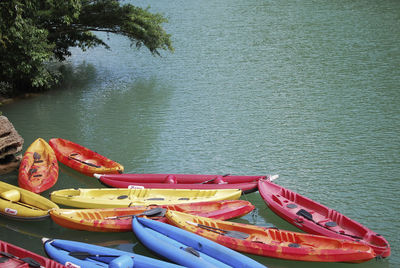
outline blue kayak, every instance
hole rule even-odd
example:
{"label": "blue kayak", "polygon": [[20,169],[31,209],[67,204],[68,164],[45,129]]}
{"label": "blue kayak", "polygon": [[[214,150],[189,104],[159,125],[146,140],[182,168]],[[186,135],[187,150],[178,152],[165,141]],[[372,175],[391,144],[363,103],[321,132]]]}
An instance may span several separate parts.
{"label": "blue kayak", "polygon": [[136,254],[120,250],[74,241],[58,239],[44,239],[43,240],[45,250],[47,255],[54,260],[68,267],[75,268],[97,268],[101,267],[118,268],[127,268],[136,267],[140,268],[157,267],[176,268],[181,266]]}
{"label": "blue kayak", "polygon": [[265,266],[246,256],[240,253],[195,234],[181,229],[177,227],[164,223],[145,218],[134,217],[132,221],[132,229],[139,240],[148,248],[159,255],[164,257],[178,264],[188,267],[208,268],[209,267],[243,267],[254,268],[261,267],[265,268]]}

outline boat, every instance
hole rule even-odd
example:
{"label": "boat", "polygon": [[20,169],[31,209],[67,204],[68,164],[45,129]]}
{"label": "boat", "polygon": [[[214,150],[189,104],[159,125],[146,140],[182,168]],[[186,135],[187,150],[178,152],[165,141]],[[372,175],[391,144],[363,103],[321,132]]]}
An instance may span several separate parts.
{"label": "boat", "polygon": [[59,225],[71,229],[102,232],[126,232],[132,230],[132,217],[135,215],[142,215],[165,222],[166,220],[164,216],[166,210],[169,209],[197,215],[217,219],[225,220],[240,217],[245,215],[255,208],[249,201],[241,200],[221,200],[223,201],[202,202],[183,204],[156,206],[136,206],[125,208],[91,209],[51,209],[50,214],[53,221]]}
{"label": "boat", "polygon": [[191,174],[94,174],[94,177],[98,178],[100,182],[108,186],[118,188],[140,187],[147,188],[170,189],[241,189],[244,194],[253,192],[257,190],[258,180],[266,178],[268,176],[248,176],[232,175],[228,174],[224,175],[213,175]]}
{"label": "boat", "polygon": [[368,261],[375,257],[374,251],[367,245],[357,242],[303,233],[280,230],[275,227],[261,227],[254,225],[232,222],[211,219],[175,211],[170,210],[165,213],[168,223],[204,237],[227,247],[241,252],[275,258],[300,261],[321,262],[351,262],[358,263]]}
{"label": "boat", "polygon": [[262,198],[270,209],[275,213],[287,221],[305,232],[330,237],[360,242],[370,246],[378,256],[385,257],[389,257],[391,250],[388,241],[381,235],[373,231],[354,220],[328,207],[306,197],[285,188],[268,180],[259,180],[259,192]]}
{"label": "boat", "polygon": [[57,138],[53,138],[49,140],[49,144],[53,149],[59,162],[85,175],[89,176],[93,176],[94,173],[102,173],[106,174],[115,173],[122,173],[124,169],[122,165],[104,156],[85,147],[71,141],[65,139]]}
{"label": "boat", "polygon": [[0,181],[0,214],[7,217],[15,219],[28,220],[39,220],[45,218],[49,216],[49,210],[59,207],[57,205],[48,199],[40,195],[19,187]]}
{"label": "boat", "polygon": [[18,183],[20,187],[26,189],[35,193],[40,193],[52,187],[57,182],[59,170],[58,162],[55,154],[53,150],[49,144],[44,140],[42,138],[38,138],[30,145],[24,154],[20,164],[18,178]]}
{"label": "boat", "polygon": [[246,256],[214,242],[197,235],[167,224],[149,219],[145,218],[134,217],[132,221],[133,230],[137,238],[149,249],[161,256],[186,267],[200,268],[209,267],[246,267],[250,268],[265,267],[265,266]]}
{"label": "boat", "polygon": [[59,239],[52,239],[44,238],[42,239],[46,253],[49,257],[64,265],[69,268],[97,268],[101,267],[120,268],[157,268],[159,267],[174,268],[182,267],[177,265],[167,262],[129,252],[111,248],[75,241]]}
{"label": "boat", "polygon": [[23,268],[33,267],[44,268],[64,268],[65,266],[55,261],[25,249],[17,246],[13,244],[0,240],[0,267],[7,268],[18,268],[16,267]]}
{"label": "boat", "polygon": [[163,205],[189,203],[208,201],[231,200],[239,199],[241,195],[241,190],[233,189],[207,190],[173,189],[150,189],[106,188],[97,188],[87,189],[66,189],[53,191],[50,196],[51,200],[59,204],[72,207],[85,208],[108,208],[127,207],[141,205],[147,206],[150,205]]}

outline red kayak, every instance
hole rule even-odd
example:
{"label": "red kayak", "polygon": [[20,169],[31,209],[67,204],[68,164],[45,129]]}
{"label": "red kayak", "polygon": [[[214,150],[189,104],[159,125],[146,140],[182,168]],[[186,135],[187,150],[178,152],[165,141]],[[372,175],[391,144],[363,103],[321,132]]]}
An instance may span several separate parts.
{"label": "red kayak", "polygon": [[80,145],[64,139],[58,138],[54,138],[49,140],[49,144],[53,149],[58,160],[65,165],[71,168],[88,176],[93,176],[94,173],[103,173],[107,174],[112,173],[123,173],[124,167],[118,163],[99,154],[87,148]]}
{"label": "red kayak", "polygon": [[268,180],[260,180],[258,186],[260,195],[271,210],[287,221],[305,232],[336,238],[351,240],[363,243],[371,247],[377,256],[386,257],[390,256],[391,249],[387,240],[382,236],[374,232],[356,221],[349,218],[338,212],[295,192],[291,191]]}
{"label": "red kayak", "polygon": [[6,242],[0,240],[0,267],[5,268],[28,268],[32,267],[51,268],[65,268],[65,266],[57,262],[37,254],[27,250]]}
{"label": "red kayak", "polygon": [[102,183],[111,187],[120,188],[146,188],[169,189],[239,189],[246,193],[248,193],[256,191],[258,186],[258,180],[266,178],[268,176],[254,176],[224,175],[212,175],[190,174],[94,174],[95,177],[99,179]]}

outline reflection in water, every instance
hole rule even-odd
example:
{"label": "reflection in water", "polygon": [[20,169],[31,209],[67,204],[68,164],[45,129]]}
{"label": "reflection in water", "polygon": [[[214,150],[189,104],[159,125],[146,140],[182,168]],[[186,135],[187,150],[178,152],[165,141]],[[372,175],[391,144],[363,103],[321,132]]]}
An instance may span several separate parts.
{"label": "reflection in water", "polygon": [[78,65],[74,65],[70,63],[66,63],[61,66],[60,70],[64,78],[60,86],[61,90],[70,90],[76,88],[84,88],[95,82],[97,75],[96,69],[94,65],[84,61]]}
{"label": "reflection in water", "polygon": [[[97,150],[102,150],[103,154],[124,165],[126,172],[133,171],[133,167],[128,164],[136,161],[140,155],[140,159],[146,159],[149,152],[154,150],[154,145],[159,137],[160,129],[163,125],[167,115],[165,111],[170,106],[169,97],[171,90],[154,78],[150,79],[139,79],[129,84],[118,84],[117,82],[99,89],[95,88],[84,92],[78,104],[80,112],[79,124],[80,124],[79,130],[84,139],[84,143]],[[125,150],[124,158],[117,153]],[[99,141],[95,138],[100,135],[103,139]],[[108,151],[112,154],[107,155]],[[120,107],[124,107],[122,111]]]}

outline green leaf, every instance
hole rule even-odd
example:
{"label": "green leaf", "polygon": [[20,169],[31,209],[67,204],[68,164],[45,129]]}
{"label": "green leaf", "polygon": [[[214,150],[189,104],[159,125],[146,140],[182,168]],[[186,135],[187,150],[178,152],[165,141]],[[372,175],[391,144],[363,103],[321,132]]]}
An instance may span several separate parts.
{"label": "green leaf", "polygon": [[0,81],[6,83],[11,86],[13,92],[28,90],[43,90],[55,85],[59,79],[60,72],[49,71],[46,63],[50,62],[55,59],[62,61],[71,55],[69,48],[78,47],[84,50],[97,46],[110,47],[102,39],[96,36],[97,32],[113,33],[125,36],[131,41],[132,46],[137,48],[146,47],[153,55],[159,55],[159,49],[173,51],[170,36],[162,27],[162,23],[167,23],[167,19],[160,14],[149,12],[149,7],[144,9],[128,4],[122,4],[117,0],[9,0],[0,2]]}

